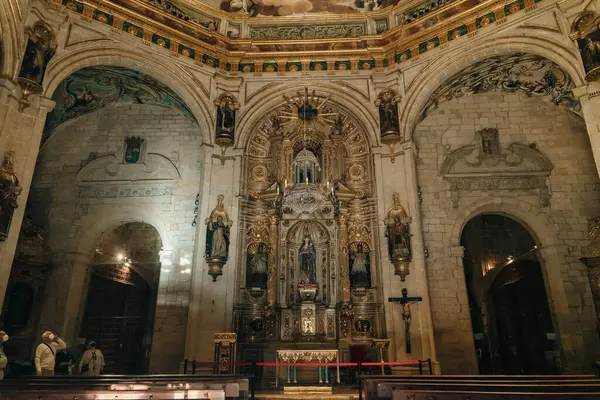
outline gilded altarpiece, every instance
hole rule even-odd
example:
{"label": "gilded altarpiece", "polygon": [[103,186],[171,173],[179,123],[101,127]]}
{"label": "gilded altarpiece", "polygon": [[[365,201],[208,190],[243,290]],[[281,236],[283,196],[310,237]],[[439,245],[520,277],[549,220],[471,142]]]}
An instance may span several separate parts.
{"label": "gilded altarpiece", "polygon": [[[262,349],[264,359],[274,359],[276,349],[346,349],[353,344],[370,344],[373,338],[382,338],[385,332],[378,248],[376,206],[374,191],[373,162],[367,137],[360,124],[330,99],[331,94],[305,90],[293,96],[282,96],[281,105],[263,118],[249,138],[245,150],[241,197],[242,240],[237,278],[237,291],[234,312],[234,325],[240,339],[241,358],[244,358],[244,348]],[[256,270],[265,272],[259,280]],[[265,249],[265,256],[256,254],[261,249]]]}

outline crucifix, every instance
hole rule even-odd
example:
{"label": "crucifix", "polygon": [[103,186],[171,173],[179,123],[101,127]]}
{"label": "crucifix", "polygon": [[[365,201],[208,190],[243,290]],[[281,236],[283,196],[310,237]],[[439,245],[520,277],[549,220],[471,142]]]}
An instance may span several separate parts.
{"label": "crucifix", "polygon": [[409,354],[411,353],[411,339],[410,332],[411,316],[410,305],[418,302],[422,301],[422,297],[408,297],[408,293],[406,288],[402,288],[402,297],[392,297],[388,298],[388,302],[401,304],[402,308],[402,317],[405,323],[405,333],[406,353]]}

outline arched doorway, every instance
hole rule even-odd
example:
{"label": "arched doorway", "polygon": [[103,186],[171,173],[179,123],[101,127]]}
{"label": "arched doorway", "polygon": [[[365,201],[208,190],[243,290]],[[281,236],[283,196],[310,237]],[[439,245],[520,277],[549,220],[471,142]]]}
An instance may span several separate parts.
{"label": "arched doorway", "polygon": [[106,365],[105,372],[119,374],[134,374],[147,373],[152,336],[160,267],[159,254],[162,244],[159,234],[154,227],[145,223],[134,222],[123,225],[103,235],[94,258],[89,282],[86,306],[80,336],[88,341],[95,340],[99,349],[104,353]]}
{"label": "arched doorway", "polygon": [[480,374],[547,374],[557,372],[560,366],[559,353],[549,308],[541,265],[537,253],[539,246],[526,228],[518,222],[502,214],[486,214],[473,217],[464,227],[461,238],[461,244],[465,249],[463,261],[470,309],[472,326]]}

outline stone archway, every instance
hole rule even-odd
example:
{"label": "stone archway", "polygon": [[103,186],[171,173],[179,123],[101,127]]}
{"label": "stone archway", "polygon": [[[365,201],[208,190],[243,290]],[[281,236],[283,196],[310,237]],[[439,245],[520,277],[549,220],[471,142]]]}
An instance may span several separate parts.
{"label": "stone archway", "polygon": [[[510,36],[498,38],[494,43],[493,51],[491,51],[488,43],[479,43],[466,50],[462,49],[441,59],[435,61],[422,70],[407,89],[401,110],[400,121],[406,139],[410,139],[422,118],[423,111],[427,103],[438,89],[465,70],[490,58],[508,56],[512,54],[521,53],[538,56],[542,60],[547,60],[558,66],[573,82],[573,88],[583,84],[583,77],[576,48],[564,46],[555,39],[539,38],[535,32],[531,32],[531,36]],[[430,79],[433,75],[437,79]]]}
{"label": "stone archway", "polygon": [[131,374],[148,373],[149,357],[152,340],[154,320],[160,273],[160,251],[162,247],[162,241],[158,232],[153,226],[142,222],[130,222],[119,226],[103,234],[96,248],[91,264],[86,303],[79,335],[80,340],[95,341],[98,347],[104,354],[106,365],[106,373]]}
{"label": "stone archway", "polygon": [[503,214],[488,213],[476,215],[467,221],[461,235],[461,244],[465,249],[463,262],[471,320],[479,370],[483,374],[546,374],[559,372],[561,364],[557,336],[551,318],[542,271],[542,260],[538,255],[539,246],[527,227]]}
{"label": "stone archway", "polygon": [[62,82],[73,73],[86,67],[94,67],[103,65],[127,68],[150,76],[173,90],[188,105],[200,128],[204,143],[212,143],[212,135],[213,117],[211,107],[207,106],[208,101],[200,90],[191,90],[195,85],[189,76],[168,64],[158,62],[144,54],[130,48],[122,48],[118,46],[89,47],[89,43],[82,46],[74,46],[68,54],[57,54],[48,68],[44,82],[44,96],[51,97]]}

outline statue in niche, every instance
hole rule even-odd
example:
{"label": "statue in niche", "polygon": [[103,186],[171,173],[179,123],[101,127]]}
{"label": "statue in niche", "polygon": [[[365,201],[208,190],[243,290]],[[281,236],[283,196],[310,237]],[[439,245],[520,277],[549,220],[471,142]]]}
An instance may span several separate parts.
{"label": "statue in niche", "polygon": [[380,123],[380,133],[382,138],[392,135],[395,136],[399,136],[400,134],[398,108],[397,104],[398,102],[398,98],[394,92],[390,90],[385,90],[379,95],[377,100],[375,103],[379,109]]}
{"label": "statue in niche", "polygon": [[19,181],[13,169],[13,165],[14,151],[6,151],[3,162],[0,168],[0,240],[6,240],[10,227],[14,211],[18,206],[17,198],[23,189],[19,186]]}
{"label": "statue in niche", "polygon": [[267,288],[268,258],[268,251],[267,246],[263,243],[254,243],[249,246],[246,259],[246,288],[257,288],[265,290]]}
{"label": "statue in niche", "polygon": [[356,288],[368,288],[371,286],[370,279],[370,254],[363,243],[359,243],[354,246],[350,245],[350,279],[351,287]]}
{"label": "statue in niche", "polygon": [[499,134],[498,129],[494,128],[486,128],[476,132],[480,140],[482,153],[485,155],[500,155]]}
{"label": "statue in niche", "polygon": [[600,17],[594,13],[588,12],[578,18],[574,25],[575,35],[582,58],[586,74],[586,80],[591,81],[597,80],[600,69],[600,30],[598,29],[600,22]]}
{"label": "statue in niche", "polygon": [[410,257],[411,253],[410,242],[410,231],[409,227],[410,219],[402,206],[401,206],[398,193],[393,193],[393,204],[388,212],[386,220],[386,234],[390,259],[394,259]]}
{"label": "statue in niche", "polygon": [[48,62],[55,55],[56,45],[52,31],[42,23],[38,22],[31,28],[27,32],[29,36],[19,75],[19,78],[29,81],[35,85],[41,86]]}
{"label": "statue in niche", "polygon": [[218,195],[217,200],[218,204],[207,219],[206,222],[207,227],[206,246],[206,258],[219,258],[226,259],[228,255],[230,231],[230,226],[233,224],[223,206],[224,195]]}
{"label": "statue in niche", "polygon": [[316,251],[310,237],[306,235],[303,242],[299,252],[300,276],[300,284],[317,284],[316,273]]}
{"label": "statue in niche", "polygon": [[216,143],[222,146],[230,146],[234,143],[235,135],[236,111],[239,107],[239,105],[235,99],[235,98],[229,95],[225,94],[215,101],[215,105],[217,106],[216,131]]}
{"label": "statue in niche", "polygon": [[129,137],[125,139],[125,152],[124,159],[125,163],[133,164],[141,161],[142,155],[142,147],[145,143],[145,140],[140,137]]}

